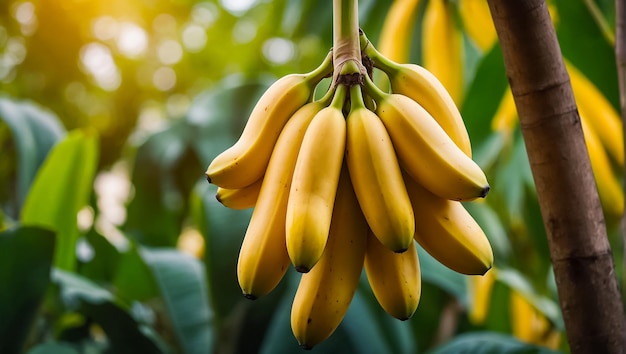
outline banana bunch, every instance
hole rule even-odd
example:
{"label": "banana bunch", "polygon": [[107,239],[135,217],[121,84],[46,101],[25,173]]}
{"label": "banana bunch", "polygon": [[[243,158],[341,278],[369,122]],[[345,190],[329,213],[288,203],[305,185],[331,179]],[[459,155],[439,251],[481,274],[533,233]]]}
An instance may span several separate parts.
{"label": "banana bunch", "polygon": [[[317,69],[307,74],[292,74],[277,80],[261,97],[252,112],[239,140],[213,160],[206,171],[208,181],[218,186],[216,198],[226,206],[235,209],[254,208],[240,251],[237,269],[238,281],[245,297],[254,299],[267,294],[277,286],[290,266],[302,274],[292,305],[291,320],[293,332],[302,347],[310,348],[329,337],[345,316],[364,268],[375,297],[386,312],[402,321],[410,318],[417,308],[421,293],[421,282],[417,243],[450,269],[466,274],[483,274],[492,267],[493,253],[487,237],[461,203],[486,196],[490,189],[485,174],[472,159],[470,141],[461,116],[449,93],[433,74],[418,65],[395,63],[378,52],[362,33],[360,40],[362,61],[350,60],[335,70],[331,54]],[[391,92],[383,91],[371,80],[374,70],[379,70],[389,77]],[[337,78],[320,99],[313,99],[321,79],[332,75]]]}

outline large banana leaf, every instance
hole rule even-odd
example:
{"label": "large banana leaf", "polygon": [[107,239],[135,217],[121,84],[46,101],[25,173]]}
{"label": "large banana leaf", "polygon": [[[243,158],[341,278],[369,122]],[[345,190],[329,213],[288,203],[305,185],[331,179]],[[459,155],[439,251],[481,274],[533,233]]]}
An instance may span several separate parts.
{"label": "large banana leaf", "polygon": [[21,216],[21,222],[25,225],[37,225],[53,229],[57,234],[57,242],[55,250],[55,266],[65,270],[70,270],[74,269],[76,262],[75,248],[79,232],[77,224],[77,214],[80,209],[88,204],[98,160],[98,145],[96,136],[92,133],[78,130],[71,132],[58,144],[54,147],[40,169],[26,199]]}
{"label": "large banana leaf", "polygon": [[50,276],[55,238],[54,233],[48,230],[34,227],[20,227],[0,232],[0,290],[0,337],[0,353],[18,353],[23,350],[27,338],[33,326],[50,280]]}

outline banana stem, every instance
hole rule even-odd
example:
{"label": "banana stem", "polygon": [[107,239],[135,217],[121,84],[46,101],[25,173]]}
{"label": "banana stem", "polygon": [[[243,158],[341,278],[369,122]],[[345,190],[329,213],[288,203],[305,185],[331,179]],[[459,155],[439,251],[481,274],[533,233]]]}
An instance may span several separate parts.
{"label": "banana stem", "polygon": [[[362,76],[366,72],[361,62],[361,56],[359,36],[358,5],[358,0],[333,0],[333,54],[334,76],[333,81],[334,85],[341,84],[345,84],[349,87],[362,82]],[[353,64],[346,66],[348,62]]]}
{"label": "banana stem", "polygon": [[375,67],[380,69],[388,75],[394,75],[398,70],[398,64],[392,60],[386,57],[376,49],[363,32],[360,35],[360,43],[362,52],[366,55],[371,58]]}

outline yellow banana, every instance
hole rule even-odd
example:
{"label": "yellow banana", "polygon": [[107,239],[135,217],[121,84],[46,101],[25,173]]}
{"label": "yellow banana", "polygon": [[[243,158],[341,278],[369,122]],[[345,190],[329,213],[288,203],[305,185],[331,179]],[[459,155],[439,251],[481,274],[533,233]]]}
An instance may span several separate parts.
{"label": "yellow banana", "polygon": [[305,105],[299,109],[287,123],[281,133],[273,150],[261,187],[257,201],[240,250],[238,265],[238,280],[244,296],[254,299],[269,293],[279,282],[289,267],[289,260],[285,240],[285,228],[286,212],[290,188],[299,148],[307,127],[315,115],[325,107],[328,102],[328,97]]}
{"label": "yellow banana", "polygon": [[[577,100],[580,117],[592,168],[596,181],[599,194],[603,208],[608,214],[616,216],[621,215],[624,209],[624,194],[620,183],[612,169],[610,159],[600,137],[596,132],[593,122],[598,123],[595,119],[596,114],[602,114],[595,110],[596,105],[592,110],[588,108],[587,97]],[[510,134],[517,123],[517,114],[510,88],[507,89],[498,109],[492,121],[492,129]],[[620,130],[617,134],[608,131],[612,123],[602,127],[606,137],[612,134],[614,141],[621,138],[621,126],[611,128]],[[577,87],[580,87],[581,82],[576,80]],[[574,85],[573,79],[571,84]],[[603,108],[598,111],[602,112]],[[598,107],[602,107],[601,103]]]}
{"label": "yellow banana", "polygon": [[414,210],[416,228],[415,239],[427,252],[444,265],[457,272],[469,275],[482,275],[492,267],[493,261],[493,252],[488,239],[481,228],[460,202],[443,199],[431,193],[405,174],[405,182]]}
{"label": "yellow banana", "polygon": [[495,131],[510,135],[513,131],[517,124],[518,118],[517,110],[515,104],[513,96],[509,85],[505,91],[505,92],[491,123],[492,130]]}
{"label": "yellow banana", "polygon": [[475,325],[482,325],[486,320],[491,302],[491,297],[492,289],[496,279],[496,269],[493,268],[481,276],[474,276],[468,277],[469,304],[470,303],[468,314],[470,321]]}
{"label": "yellow banana", "polygon": [[332,71],[332,57],[330,54],[317,69],[307,74],[292,74],[284,76],[269,87],[256,104],[238,141],[232,146],[217,156],[211,163],[206,171],[206,175],[209,182],[224,188],[235,189],[250,185],[263,176],[276,141],[285,124],[295,111],[310,100],[317,84]]}
{"label": "yellow banana", "polygon": [[418,257],[415,242],[411,242],[408,250],[403,253],[394,253],[378,241],[371,231],[368,238],[364,264],[367,277],[371,288],[378,302],[385,311],[396,318],[403,320],[409,319],[417,308],[421,294],[421,278]]}
{"label": "yellow banana", "polygon": [[552,349],[557,349],[560,342],[560,333],[555,330],[545,315],[532,305],[526,297],[511,287],[510,294],[510,298],[509,311],[511,319],[512,335],[523,341],[529,343],[548,347]]}
{"label": "yellow banana", "polygon": [[346,168],[343,167],[338,187],[328,241],[320,261],[307,273],[302,275],[292,306],[291,319],[291,324],[293,332],[300,345],[306,349],[310,349],[327,338],[332,334],[343,319],[358,285],[363,266],[368,230],[367,224],[358,205]]}
{"label": "yellow banana", "polygon": [[366,77],[366,88],[368,92],[377,102],[376,112],[384,124],[390,136],[401,166],[416,180],[433,193],[445,199],[458,200],[470,200],[480,197],[485,197],[490,189],[485,175],[481,168],[456,145],[429,113],[416,102],[403,95],[397,94],[386,94],[374,86],[370,79]]}
{"label": "yellow banana", "polygon": [[492,19],[487,1],[483,0],[459,0],[458,5],[459,14],[462,20],[464,29],[473,42],[485,53],[491,49],[498,39],[495,27]]}
{"label": "yellow banana", "polygon": [[592,82],[588,79],[575,67],[566,60],[567,69],[570,75],[573,92],[578,106],[579,112],[587,117],[589,125],[593,128],[602,144],[616,162],[622,167],[624,166],[624,148],[622,124],[620,116],[610,103]]}
{"label": "yellow banana", "polygon": [[469,136],[463,119],[453,99],[439,79],[425,68],[415,64],[399,64],[387,58],[379,52],[370,44],[365,47],[365,53],[374,60],[374,65],[384,71],[389,79],[392,93],[398,93],[407,96],[420,104],[438,123],[462,151],[471,158],[472,154]]}
{"label": "yellow banana", "polygon": [[393,252],[404,252],[413,242],[413,236],[415,228],[413,210],[402,177],[402,173],[396,157],[395,151],[385,127],[376,114],[365,107],[360,86],[356,85],[350,89],[351,108],[347,120],[347,130],[346,161],[348,165],[350,176],[361,208],[366,218],[370,228],[379,240]]}
{"label": "yellow banana", "polygon": [[286,219],[286,235],[287,249],[292,263],[299,272],[307,272],[314,266],[321,256],[327,240],[330,226],[334,200],[344,155],[346,138],[346,123],[342,111],[347,89],[344,85],[339,85],[330,106],[325,108],[318,113],[311,122],[304,136],[298,155],[288,200]]}
{"label": "yellow banana", "polygon": [[423,66],[435,75],[441,81],[456,103],[460,104],[463,92],[463,47],[462,34],[456,26],[452,13],[449,0],[429,0],[424,12],[422,27],[422,40]]}
{"label": "yellow banana", "polygon": [[392,3],[384,20],[379,39],[379,46],[382,53],[392,60],[399,62],[408,62],[411,43],[411,38],[415,22],[417,18],[417,12],[420,2],[419,0],[397,0]]}
{"label": "yellow banana", "polygon": [[225,206],[232,209],[241,210],[254,207],[255,204],[258,197],[263,179],[262,178],[248,186],[237,189],[228,189],[220,187],[217,188],[216,199]]}
{"label": "yellow banana", "polygon": [[581,117],[581,122],[587,148],[600,199],[604,210],[609,214],[613,216],[622,216],[624,209],[624,195],[622,187],[620,183],[613,172],[609,158],[601,143],[600,139],[591,125],[587,116],[583,116],[583,111],[580,111]]}

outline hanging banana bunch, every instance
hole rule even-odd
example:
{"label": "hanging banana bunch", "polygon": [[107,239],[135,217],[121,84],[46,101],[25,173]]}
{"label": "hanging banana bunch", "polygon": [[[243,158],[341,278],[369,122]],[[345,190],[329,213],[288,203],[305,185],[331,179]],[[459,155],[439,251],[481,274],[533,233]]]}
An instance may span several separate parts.
{"label": "hanging banana bunch", "polygon": [[[291,323],[294,335],[303,348],[311,348],[330,336],[343,319],[356,290],[363,268],[375,297],[386,312],[402,321],[410,318],[416,310],[422,292],[416,242],[449,268],[464,274],[485,274],[493,265],[493,253],[486,235],[460,203],[487,196],[490,187],[483,170],[472,160],[470,141],[462,118],[450,93],[436,75],[421,66],[397,63],[380,53],[358,29],[356,0],[334,0],[334,47],[320,66],[309,73],[287,75],[272,84],[257,102],[238,141],[212,161],[206,171],[208,181],[218,186],[217,197],[225,206],[236,209],[254,208],[239,254],[237,276],[244,296],[252,300],[265,295],[276,287],[290,266],[302,274],[292,306]],[[376,72],[389,77],[390,90],[381,90],[371,79]],[[331,76],[334,80],[321,99],[313,99],[322,79]]]}

